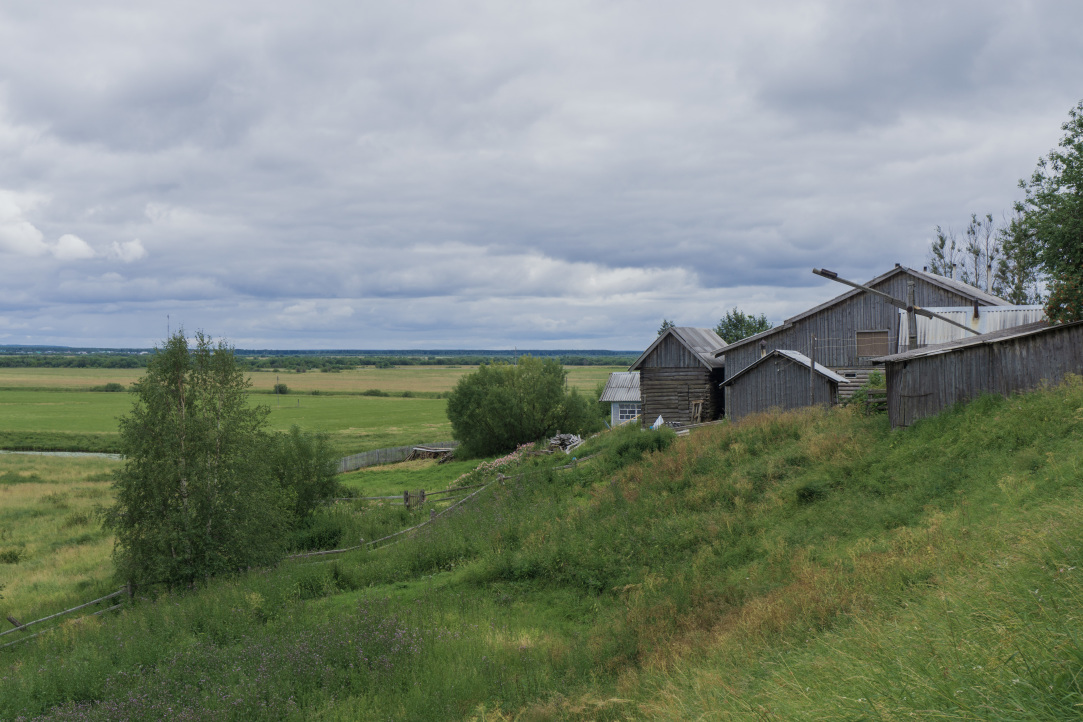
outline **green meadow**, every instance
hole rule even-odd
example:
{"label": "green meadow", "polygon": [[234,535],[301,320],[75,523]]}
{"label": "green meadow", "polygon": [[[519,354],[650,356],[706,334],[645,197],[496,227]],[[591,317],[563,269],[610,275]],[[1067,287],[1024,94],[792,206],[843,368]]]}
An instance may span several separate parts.
{"label": "green meadow", "polygon": [[[1077,720],[1083,707],[1083,427],[1083,381],[1075,378],[1056,388],[1006,399],[989,396],[893,433],[884,418],[841,408],[764,415],[696,430],[687,437],[625,428],[589,439],[573,469],[564,455],[534,455],[511,467],[473,472],[429,462],[362,472],[343,479],[354,496],[486,481],[493,483],[457,511],[386,547],[291,560],[187,589],[143,589],[122,613],[58,623],[49,634],[0,651],[0,718],[55,720],[163,719],[774,720]],[[291,541],[296,551],[342,548],[423,522],[430,510],[356,499],[327,506]],[[35,533],[67,535],[55,496],[98,482],[69,477],[50,484],[4,476],[28,511],[8,524],[45,524]],[[21,608],[7,589],[0,610]]]}

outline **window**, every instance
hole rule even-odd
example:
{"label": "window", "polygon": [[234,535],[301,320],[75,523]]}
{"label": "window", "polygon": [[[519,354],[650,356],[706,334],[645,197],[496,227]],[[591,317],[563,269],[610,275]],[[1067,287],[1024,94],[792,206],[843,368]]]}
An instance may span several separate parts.
{"label": "window", "polygon": [[641,414],[640,404],[636,403],[618,403],[618,421],[623,422],[632,420]]}
{"label": "window", "polygon": [[880,356],[885,356],[890,354],[889,343],[889,333],[886,329],[879,331],[856,331],[857,351],[858,358],[868,358]]}

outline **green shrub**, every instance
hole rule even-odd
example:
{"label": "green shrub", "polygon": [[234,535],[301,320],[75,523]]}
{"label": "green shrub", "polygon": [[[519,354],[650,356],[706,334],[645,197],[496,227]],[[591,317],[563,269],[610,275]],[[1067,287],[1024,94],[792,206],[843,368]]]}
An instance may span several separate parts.
{"label": "green shrub", "polygon": [[24,548],[9,548],[4,550],[0,550],[0,564],[18,564],[21,560],[24,554]]}
{"label": "green shrub", "polygon": [[89,391],[98,392],[122,392],[126,391],[126,387],[119,383],[112,382],[105,384],[91,387]]}
{"label": "green shrub", "polygon": [[378,389],[367,389],[360,394],[364,396],[375,397],[388,397],[389,393],[385,391]]}
{"label": "green shrub", "polygon": [[276,383],[273,387],[273,392],[277,395],[284,395],[289,393],[289,389],[286,383]]}

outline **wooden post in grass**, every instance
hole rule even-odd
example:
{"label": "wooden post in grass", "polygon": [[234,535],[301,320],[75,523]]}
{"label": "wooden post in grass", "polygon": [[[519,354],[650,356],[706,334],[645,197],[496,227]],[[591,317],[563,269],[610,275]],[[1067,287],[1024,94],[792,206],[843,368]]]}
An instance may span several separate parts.
{"label": "wooden post in grass", "polygon": [[420,507],[424,505],[426,496],[424,489],[416,491],[418,499],[417,505]]}
{"label": "wooden post in grass", "polygon": [[410,509],[411,505],[411,495],[409,490],[404,490],[403,495],[404,501],[404,505],[406,509]]}

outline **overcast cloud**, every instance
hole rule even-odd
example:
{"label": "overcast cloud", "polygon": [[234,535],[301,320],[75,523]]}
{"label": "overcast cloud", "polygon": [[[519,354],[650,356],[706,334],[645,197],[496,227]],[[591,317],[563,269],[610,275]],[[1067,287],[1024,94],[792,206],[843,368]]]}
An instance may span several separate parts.
{"label": "overcast cloud", "polygon": [[854,279],[870,279],[896,263],[922,267],[935,225],[963,227],[971,213],[1002,215],[1020,195],[1016,184],[1058,140],[1069,109],[1083,97],[1083,5],[1075,2],[764,2],[484,2],[244,2],[128,3],[7,1],[0,15],[0,343],[146,347],[162,340],[169,320],[249,348],[644,348],[664,317],[683,325],[712,326],[732,306],[779,321],[843,291],[809,272],[822,265]]}

